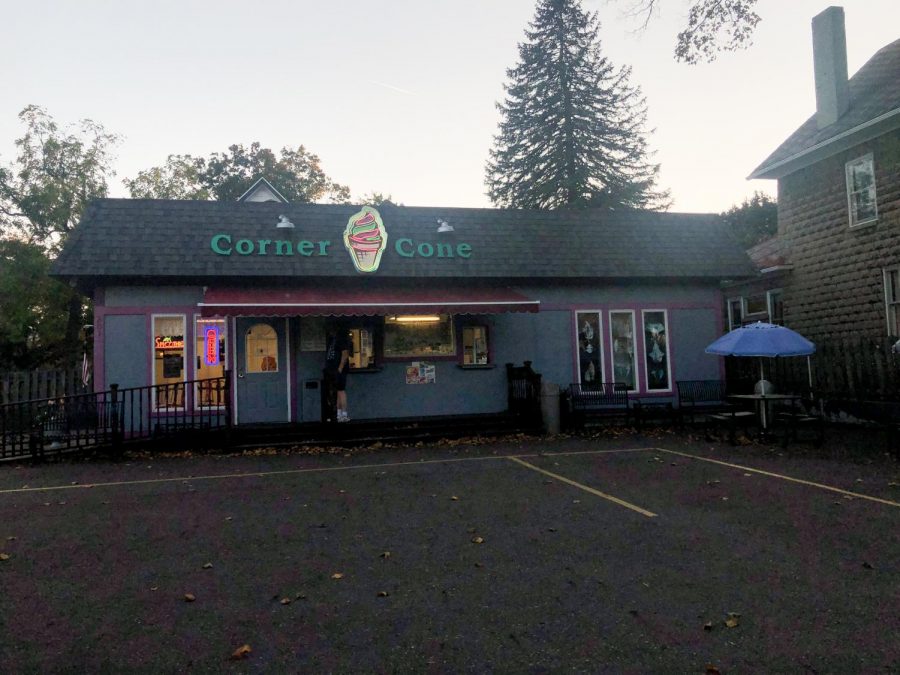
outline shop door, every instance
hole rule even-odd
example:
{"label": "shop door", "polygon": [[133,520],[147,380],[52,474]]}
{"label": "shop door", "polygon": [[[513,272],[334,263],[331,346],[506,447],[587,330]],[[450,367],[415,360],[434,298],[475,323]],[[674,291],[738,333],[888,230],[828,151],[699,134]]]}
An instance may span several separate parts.
{"label": "shop door", "polygon": [[286,320],[274,318],[237,318],[236,322],[237,396],[237,420],[239,424],[246,424],[289,421],[288,380],[289,375],[286,354]]}

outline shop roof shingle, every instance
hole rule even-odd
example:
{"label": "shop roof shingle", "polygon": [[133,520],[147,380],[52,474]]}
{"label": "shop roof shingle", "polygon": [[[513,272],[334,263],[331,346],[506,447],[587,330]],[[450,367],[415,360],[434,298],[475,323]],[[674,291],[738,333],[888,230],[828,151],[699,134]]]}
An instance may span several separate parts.
{"label": "shop roof shingle", "polygon": [[[753,265],[716,215],[604,210],[564,211],[386,206],[379,209],[388,234],[388,244],[375,277],[555,278],[736,277],[752,274]],[[359,206],[169,200],[102,199],[91,204],[54,265],[53,274],[61,277],[188,279],[242,277],[291,278],[359,276],[341,239],[348,219],[359,210]],[[218,234],[231,235],[233,248],[238,239],[330,242],[326,256],[276,256],[270,248],[268,255],[220,255],[211,250],[211,238]],[[394,248],[400,238],[429,244],[471,245],[471,257],[401,257]],[[294,230],[274,227],[282,214],[295,224]],[[455,230],[451,233],[437,233],[438,219],[446,220]]]}
{"label": "shop roof shingle", "polygon": [[848,80],[849,92],[849,107],[835,123],[819,130],[815,113],[790,136],[751,173],[750,178],[766,178],[777,177],[778,169],[798,156],[830,143],[876,120],[900,114],[900,38],[879,50]]}

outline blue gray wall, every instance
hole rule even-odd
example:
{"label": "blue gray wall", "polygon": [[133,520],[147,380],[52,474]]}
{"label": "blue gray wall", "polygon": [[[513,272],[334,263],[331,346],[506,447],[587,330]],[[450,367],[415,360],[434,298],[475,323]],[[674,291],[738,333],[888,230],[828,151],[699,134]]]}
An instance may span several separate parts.
{"label": "blue gray wall", "polygon": [[[667,309],[669,322],[669,346],[672,359],[672,382],[682,379],[718,379],[721,375],[719,358],[704,354],[702,349],[721,333],[722,298],[716,283],[597,283],[520,286],[516,290],[527,297],[541,300],[541,310],[538,314],[508,313],[481,317],[489,327],[491,359],[496,368],[483,370],[460,369],[455,361],[435,361],[436,384],[406,385],[404,368],[415,359],[384,363],[379,372],[351,374],[347,386],[351,415],[355,419],[497,412],[506,409],[506,376],[504,364],[532,360],[534,369],[547,381],[566,386],[575,379],[574,311],[603,311],[604,349],[608,351],[608,310],[634,310],[640,332],[641,309]],[[194,308],[204,295],[201,287],[116,287],[105,289],[103,306],[111,312],[126,308],[129,314],[104,316],[105,381],[125,387],[149,384],[147,316],[174,308]],[[291,361],[295,368],[292,383],[295,420],[317,418],[318,399],[304,395],[304,381],[320,379],[324,358],[323,352],[300,352],[300,321],[291,320]],[[145,314],[131,313],[134,308],[146,308]],[[638,374],[643,374],[643,364],[639,363]]]}

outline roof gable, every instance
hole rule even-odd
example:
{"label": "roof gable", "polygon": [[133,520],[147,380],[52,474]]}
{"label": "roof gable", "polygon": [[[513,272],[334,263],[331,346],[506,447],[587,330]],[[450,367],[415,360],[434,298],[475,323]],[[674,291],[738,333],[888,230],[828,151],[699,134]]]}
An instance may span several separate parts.
{"label": "roof gable", "polygon": [[247,191],[238,198],[237,202],[271,202],[290,203],[268,180],[263,177],[259,177]]}
{"label": "roof gable", "polygon": [[837,122],[819,130],[815,113],[790,136],[751,173],[749,178],[777,178],[893,129],[900,128],[900,39],[880,49],[849,81],[849,107]]}

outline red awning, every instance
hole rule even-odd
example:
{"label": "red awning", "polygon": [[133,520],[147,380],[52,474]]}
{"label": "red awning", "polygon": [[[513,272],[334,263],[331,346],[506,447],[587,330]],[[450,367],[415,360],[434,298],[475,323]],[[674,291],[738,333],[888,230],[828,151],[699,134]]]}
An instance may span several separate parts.
{"label": "red awning", "polygon": [[205,292],[203,301],[199,303],[202,316],[369,316],[399,314],[487,314],[511,312],[538,312],[540,301],[530,299],[508,288],[424,289],[377,289],[363,291],[321,288],[295,289],[242,289],[210,288]]}

